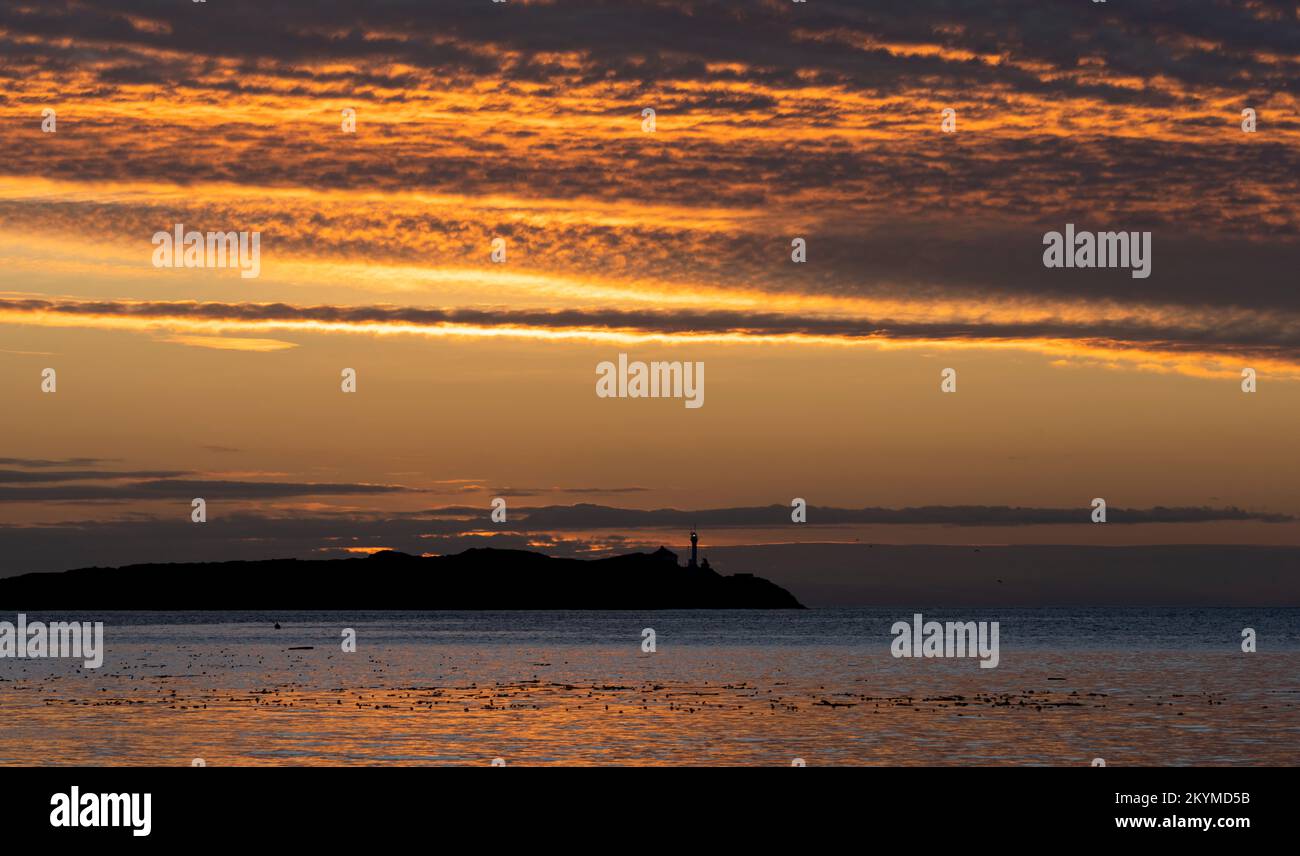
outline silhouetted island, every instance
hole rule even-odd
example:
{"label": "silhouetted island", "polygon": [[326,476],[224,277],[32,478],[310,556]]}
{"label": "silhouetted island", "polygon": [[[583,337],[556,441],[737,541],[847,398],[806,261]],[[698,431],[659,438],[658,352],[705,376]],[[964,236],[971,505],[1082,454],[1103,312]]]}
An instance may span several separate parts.
{"label": "silhouetted island", "polygon": [[742,573],[723,577],[704,564],[678,565],[676,554],[662,547],[652,553],[637,553],[593,560],[563,559],[529,551],[476,548],[449,556],[421,557],[393,551],[379,552],[364,558],[323,560],[278,560],[132,565],[114,569],[94,567],[55,573],[34,573],[0,580],[0,603],[17,610],[198,610],[269,609],[516,610],[563,609],[804,609],[789,591],[765,579]]}

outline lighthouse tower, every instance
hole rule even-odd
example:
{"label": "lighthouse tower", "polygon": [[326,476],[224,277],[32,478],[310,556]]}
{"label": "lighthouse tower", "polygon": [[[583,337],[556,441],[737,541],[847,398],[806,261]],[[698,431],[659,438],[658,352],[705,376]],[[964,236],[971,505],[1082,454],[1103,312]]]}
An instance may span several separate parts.
{"label": "lighthouse tower", "polygon": [[694,527],[693,527],[690,533],[691,549],[691,554],[688,567],[694,569],[698,567],[697,556],[698,535]]}

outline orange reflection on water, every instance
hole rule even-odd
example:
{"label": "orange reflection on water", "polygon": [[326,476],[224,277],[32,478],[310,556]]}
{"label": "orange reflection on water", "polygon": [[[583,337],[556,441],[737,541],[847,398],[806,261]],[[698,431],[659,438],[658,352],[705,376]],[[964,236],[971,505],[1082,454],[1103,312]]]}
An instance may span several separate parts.
{"label": "orange reflection on water", "polygon": [[1022,652],[994,670],[980,670],[973,661],[907,661],[840,646],[774,646],[674,649],[650,654],[603,646],[542,652],[498,647],[391,648],[345,656],[327,649],[181,647],[177,652],[132,657],[94,673],[58,664],[5,664],[0,704],[8,726],[0,740],[0,762],[7,764],[186,765],[200,757],[209,765],[486,765],[499,756],[510,765],[789,765],[796,756],[811,765],[1086,765],[1096,756],[1112,764],[1294,764],[1283,736],[1300,726],[1300,700],[1293,686],[1300,653],[1259,654],[1229,669],[1225,656],[1158,652]]}

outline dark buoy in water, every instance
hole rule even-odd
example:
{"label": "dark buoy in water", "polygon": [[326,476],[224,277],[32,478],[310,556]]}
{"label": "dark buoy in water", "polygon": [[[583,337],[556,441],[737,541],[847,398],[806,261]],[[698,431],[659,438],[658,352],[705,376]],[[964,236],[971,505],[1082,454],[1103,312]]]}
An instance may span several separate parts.
{"label": "dark buoy in water", "polygon": [[273,628],[277,630],[281,629],[281,625],[277,622],[276,621]]}

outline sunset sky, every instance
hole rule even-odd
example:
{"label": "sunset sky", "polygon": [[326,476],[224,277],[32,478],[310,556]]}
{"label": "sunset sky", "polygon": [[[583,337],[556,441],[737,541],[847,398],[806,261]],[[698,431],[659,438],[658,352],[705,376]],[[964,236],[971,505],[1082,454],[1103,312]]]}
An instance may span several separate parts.
{"label": "sunset sky", "polygon": [[[0,11],[0,575],[120,562],[334,555],[383,548],[442,554],[485,543],[575,554],[682,544],[692,522],[714,546],[836,541],[906,544],[1300,544],[1300,103],[1300,7],[1294,2],[725,2],[420,0],[358,4],[160,0],[18,1]],[[242,279],[238,270],[154,268],[152,236],[177,224],[205,231],[261,231],[260,277]],[[596,365],[619,357],[705,363],[705,404],[596,397]],[[1043,234],[1070,224],[1089,231],[1151,231],[1152,271],[1044,268]],[[508,523],[488,520],[494,496],[508,499]],[[207,499],[208,523],[190,523],[191,498]],[[807,525],[789,521],[793,497],[809,502]],[[1090,523],[1092,498],[1107,499],[1108,523]],[[957,370],[957,392],[940,392],[940,371]],[[340,391],[342,369],[357,370],[357,393]],[[1258,392],[1241,391],[1242,368],[1257,371]],[[42,393],[42,369],[57,370],[57,392]],[[795,237],[807,240],[807,263],[790,259]],[[492,239],[505,239],[506,262],[490,260]],[[956,132],[941,131],[943,109],[955,110]],[[1243,109],[1256,111],[1257,131],[1243,132]],[[355,110],[355,134],[341,129],[343,110]]]}

